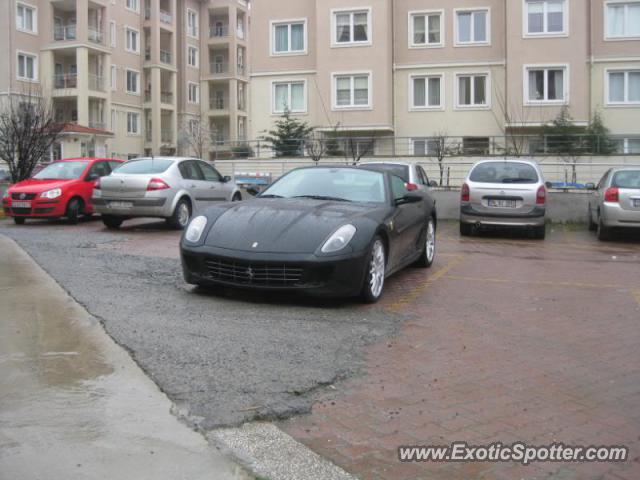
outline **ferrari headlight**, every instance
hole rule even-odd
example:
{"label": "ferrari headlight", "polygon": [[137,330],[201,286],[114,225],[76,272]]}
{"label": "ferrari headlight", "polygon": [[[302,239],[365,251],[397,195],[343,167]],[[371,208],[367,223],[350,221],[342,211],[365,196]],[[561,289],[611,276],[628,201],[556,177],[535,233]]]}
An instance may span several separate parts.
{"label": "ferrari headlight", "polygon": [[321,250],[324,253],[331,253],[339,251],[346,247],[356,233],[356,229],[352,224],[348,224],[343,226],[336,230],[330,238],[326,241]]}
{"label": "ferrari headlight", "polygon": [[42,198],[53,199],[60,197],[62,194],[62,190],[59,188],[51,190],[47,191],[46,191],[40,194],[41,199]]}
{"label": "ferrari headlight", "polygon": [[192,220],[187,229],[185,236],[186,240],[192,243],[197,243],[200,239],[202,235],[207,224],[207,218],[204,216],[198,216]]}

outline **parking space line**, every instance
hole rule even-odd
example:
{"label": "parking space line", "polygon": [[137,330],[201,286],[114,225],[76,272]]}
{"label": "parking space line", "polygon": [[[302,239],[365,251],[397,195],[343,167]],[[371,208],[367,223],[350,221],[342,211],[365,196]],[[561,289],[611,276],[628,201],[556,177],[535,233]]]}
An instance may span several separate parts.
{"label": "parking space line", "polygon": [[443,267],[425,280],[412,289],[401,295],[397,301],[388,306],[388,310],[395,312],[399,312],[409,304],[415,300],[434,283],[452,270],[456,266],[460,264],[465,259],[464,255],[453,255],[454,258]]}
{"label": "parking space line", "polygon": [[550,281],[531,281],[512,279],[478,277],[459,276],[457,275],[447,275],[447,279],[477,282],[506,283],[512,284],[514,283],[526,285],[554,286],[559,287],[595,289],[603,288],[614,289],[627,289],[623,286],[614,284],[595,284],[576,282],[570,282],[560,281],[556,282]]}

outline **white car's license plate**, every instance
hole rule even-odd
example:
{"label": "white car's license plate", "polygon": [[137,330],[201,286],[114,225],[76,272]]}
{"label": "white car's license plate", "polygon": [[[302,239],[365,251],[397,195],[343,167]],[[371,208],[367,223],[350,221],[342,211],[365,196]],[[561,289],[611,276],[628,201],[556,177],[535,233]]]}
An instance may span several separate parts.
{"label": "white car's license plate", "polygon": [[488,202],[488,207],[507,208],[516,208],[516,200],[494,199],[489,199]]}
{"label": "white car's license plate", "polygon": [[640,208],[640,199],[634,199],[633,204],[634,202],[634,207],[636,208]]}
{"label": "white car's license plate", "polygon": [[11,205],[14,208],[31,208],[31,201],[13,201]]}
{"label": "white car's license plate", "polygon": [[133,203],[131,202],[113,201],[109,203],[109,207],[111,208],[118,209],[129,209],[133,207]]}

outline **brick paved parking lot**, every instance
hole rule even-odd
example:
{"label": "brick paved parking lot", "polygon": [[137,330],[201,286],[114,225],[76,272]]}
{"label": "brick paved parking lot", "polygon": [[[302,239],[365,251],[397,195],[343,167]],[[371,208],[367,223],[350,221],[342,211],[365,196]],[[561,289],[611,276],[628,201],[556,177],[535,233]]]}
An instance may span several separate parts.
{"label": "brick paved parking lot", "polygon": [[[438,262],[427,276],[420,270],[409,270],[390,280],[382,308],[405,313],[408,317],[396,339],[368,347],[366,373],[341,385],[314,405],[312,414],[283,422],[281,427],[303,443],[363,479],[628,479],[640,479],[640,244],[631,240],[600,244],[584,230],[555,226],[546,242],[490,234],[461,240],[455,223],[441,227]],[[540,463],[524,467],[516,464],[466,463],[401,464],[398,460],[398,445],[447,445],[455,440],[478,444],[524,442],[540,446],[557,441],[569,445],[628,445],[632,459],[624,464],[591,463],[585,464]]]}

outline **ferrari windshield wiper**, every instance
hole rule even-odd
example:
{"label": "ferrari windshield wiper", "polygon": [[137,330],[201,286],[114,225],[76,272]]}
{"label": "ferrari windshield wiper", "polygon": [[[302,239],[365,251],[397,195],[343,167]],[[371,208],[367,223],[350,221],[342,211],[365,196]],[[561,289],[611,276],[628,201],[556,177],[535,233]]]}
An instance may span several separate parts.
{"label": "ferrari windshield wiper", "polygon": [[272,194],[269,194],[265,195],[260,195],[259,198],[284,198],[283,196]]}
{"label": "ferrari windshield wiper", "polygon": [[318,200],[331,201],[350,202],[352,201],[344,198],[330,196],[314,195],[299,195],[301,196],[296,196],[292,198],[305,198]]}

